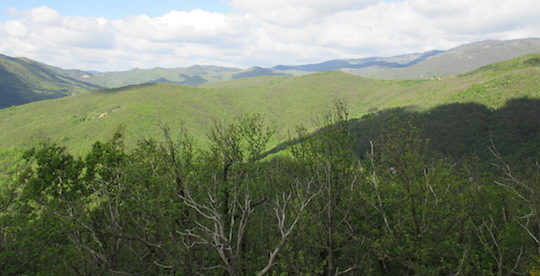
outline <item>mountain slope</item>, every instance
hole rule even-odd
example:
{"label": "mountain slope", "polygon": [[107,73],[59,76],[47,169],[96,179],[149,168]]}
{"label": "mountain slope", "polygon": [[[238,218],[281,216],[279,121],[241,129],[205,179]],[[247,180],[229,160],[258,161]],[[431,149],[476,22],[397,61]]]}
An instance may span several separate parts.
{"label": "mountain slope", "polygon": [[329,70],[339,70],[360,76],[383,79],[414,79],[447,76],[465,73],[483,66],[521,56],[527,54],[540,53],[540,38],[529,38],[528,39],[506,40],[501,41],[489,40],[462,45],[446,51],[434,50],[422,53],[407,54],[389,57],[372,57],[357,59],[337,59],[319,63],[299,65],[279,65],[271,68],[275,70],[297,70],[307,72],[319,72]]}
{"label": "mountain slope", "polygon": [[41,100],[61,97],[99,88],[112,88],[149,83],[169,83],[196,86],[209,82],[265,76],[295,76],[320,71],[337,70],[361,76],[382,79],[414,79],[446,76],[465,73],[485,65],[531,53],[540,52],[540,39],[531,38],[505,41],[484,41],[463,45],[447,51],[433,51],[422,53],[401,55],[392,57],[375,57],[359,59],[333,60],[321,63],[292,66],[280,65],[273,68],[252,67],[244,70],[219,66],[204,66],[196,65],[185,68],[134,69],[129,71],[109,72],[101,72],[77,70],[67,70],[23,58],[14,58],[0,55],[0,108]]}
{"label": "mountain slope", "polygon": [[343,69],[343,71],[354,74],[367,77],[386,79],[412,79],[436,77],[453,75],[465,73],[479,68],[486,65],[533,53],[540,53],[540,39],[534,38],[529,39],[509,40],[501,41],[491,40],[462,45],[444,52],[437,55],[431,56],[421,62],[400,68],[389,68],[378,66],[362,69]]}
{"label": "mountain slope", "polygon": [[94,85],[57,73],[62,70],[57,68],[25,58],[16,58],[0,55],[0,108],[17,105],[39,100],[55,98],[76,94],[88,90],[100,88],[99,86]]}
{"label": "mountain slope", "polygon": [[340,59],[332,60],[320,63],[301,65],[280,65],[273,67],[273,69],[282,70],[296,70],[312,72],[317,72],[331,70],[338,70],[346,68],[360,68],[375,67],[373,66],[384,68],[396,68],[407,67],[418,63],[432,56],[437,55],[445,51],[433,50],[428,52],[422,53],[407,54],[389,57],[372,57],[357,59]]}
{"label": "mountain slope", "polygon": [[196,86],[207,82],[220,81],[224,81],[233,79],[250,78],[264,76],[290,76],[304,74],[307,72],[296,70],[279,70],[254,66],[244,70],[226,67],[207,65],[194,65],[186,68],[165,68],[143,69],[135,69],[127,71],[109,72],[93,72],[77,70],[64,70],[59,74],[67,73],[67,76],[107,88],[117,88],[130,85],[137,85],[147,83],[156,83],[160,82]]}
{"label": "mountain slope", "polygon": [[43,101],[0,110],[0,125],[10,131],[0,134],[0,148],[19,146],[29,146],[38,141],[49,139],[60,143],[77,152],[84,152],[95,139],[107,139],[117,127],[123,125],[129,141],[148,136],[160,137],[160,125],[166,124],[177,130],[183,123],[199,140],[213,119],[231,118],[244,112],[261,113],[277,130],[275,144],[288,138],[287,131],[299,124],[310,126],[314,118],[329,108],[336,99],[345,100],[349,104],[352,118],[378,109],[414,105],[421,109],[449,103],[462,102],[476,102],[492,107],[500,106],[512,97],[540,97],[540,66],[537,62],[540,55],[530,55],[488,67],[469,74],[437,80],[419,80],[395,81],[366,79],[336,71],[331,71],[294,77],[265,77],[208,83],[199,88],[163,83],[134,86],[107,91],[96,91],[59,99]]}

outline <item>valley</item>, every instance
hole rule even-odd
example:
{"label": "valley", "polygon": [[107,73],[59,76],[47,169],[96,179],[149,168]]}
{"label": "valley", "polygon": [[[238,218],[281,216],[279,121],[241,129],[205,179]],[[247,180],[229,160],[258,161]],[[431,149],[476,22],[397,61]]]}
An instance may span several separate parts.
{"label": "valley", "polygon": [[212,121],[236,116],[243,113],[259,113],[275,126],[277,133],[274,144],[287,138],[287,133],[295,126],[301,124],[309,127],[315,117],[337,100],[344,100],[349,106],[352,117],[359,117],[371,111],[403,106],[412,106],[422,111],[443,104],[474,102],[493,108],[503,105],[507,100],[517,97],[539,97],[540,67],[534,62],[539,55],[530,55],[482,68],[469,74],[430,80],[385,80],[367,79],[336,71],[330,71],[293,77],[271,76],[209,83],[198,87],[161,83],[132,86],[111,90],[99,90],[59,99],[43,101],[0,110],[0,124],[9,131],[0,136],[0,146],[6,148],[23,146],[27,147],[40,141],[51,141],[58,142],[77,152],[85,152],[95,140],[107,139],[116,128],[122,126],[132,143],[143,137],[157,137],[161,132],[160,126],[165,125],[174,128],[184,125],[198,137],[202,137]]}
{"label": "valley", "polygon": [[381,58],[342,60],[295,66],[251,67],[246,70],[217,66],[141,69],[106,73],[77,70],[66,70],[23,58],[0,57],[0,260],[0,274],[111,275],[382,275],[505,275],[538,273],[539,228],[538,202],[540,175],[540,55],[537,38],[512,41],[483,41],[448,50]]}

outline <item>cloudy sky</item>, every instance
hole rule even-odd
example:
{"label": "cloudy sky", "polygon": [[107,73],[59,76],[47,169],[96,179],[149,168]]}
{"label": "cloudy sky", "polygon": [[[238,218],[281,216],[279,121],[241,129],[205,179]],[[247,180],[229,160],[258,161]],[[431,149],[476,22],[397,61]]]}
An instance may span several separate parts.
{"label": "cloudy sky", "polygon": [[210,64],[240,67],[312,63],[338,58],[356,58],[372,56],[385,56],[436,49],[448,49],[464,43],[488,39],[511,39],[540,36],[540,1],[536,0],[132,0],[128,1],[110,0],[77,1],[69,0],[1,0],[0,5],[0,53],[11,56],[22,56],[65,68],[106,71],[157,67],[183,67],[195,64]]}

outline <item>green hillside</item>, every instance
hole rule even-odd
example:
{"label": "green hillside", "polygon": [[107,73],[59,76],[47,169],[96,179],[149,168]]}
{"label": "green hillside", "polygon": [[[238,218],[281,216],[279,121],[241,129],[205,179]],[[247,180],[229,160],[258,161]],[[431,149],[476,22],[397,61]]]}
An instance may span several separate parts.
{"label": "green hillside", "polygon": [[217,81],[230,79],[232,74],[242,71],[240,69],[217,66],[207,66],[196,65],[185,68],[164,68],[142,69],[135,69],[127,71],[109,72],[87,72],[75,70],[67,71],[69,76],[100,86],[110,88],[116,88],[131,85],[156,82],[164,82],[188,85],[198,85],[210,81]]}
{"label": "green hillside", "polygon": [[[4,130],[0,136],[0,271],[9,275],[91,275],[95,274],[164,275],[334,275],[339,273],[357,275],[538,275],[540,237],[539,222],[540,144],[540,55],[531,55],[488,66],[460,76],[429,80],[388,81],[367,79],[335,71],[293,77],[272,76],[213,83],[198,88],[167,83],[147,84],[87,92],[74,96],[42,101],[0,110],[0,124]],[[170,125],[173,135],[162,135],[164,125]],[[272,124],[278,131],[274,138],[265,124]],[[244,113],[261,113],[267,123],[258,115],[238,116]],[[188,132],[179,131],[184,123]],[[293,128],[300,124],[311,128]],[[212,120],[226,120],[214,125]]]}
{"label": "green hillside", "polygon": [[[496,41],[484,41],[463,45],[443,52],[433,51],[422,54],[413,54],[384,58],[369,58],[353,60],[338,60],[303,66],[277,66],[273,68],[252,67],[245,70],[220,66],[206,65],[195,65],[184,68],[169,68],[135,69],[127,71],[107,72],[86,71],[74,69],[68,70],[52,66],[25,58],[16,58],[0,55],[0,108],[42,100],[62,97],[100,88],[118,88],[130,85],[165,83],[196,86],[211,82],[220,82],[244,78],[288,76],[298,76],[317,71],[336,69],[364,77],[383,79],[420,79],[465,73],[488,64],[513,58],[525,54],[540,52],[540,39],[527,39]],[[311,84],[300,84],[304,79],[297,79],[294,85],[305,86],[309,89]],[[235,86],[239,84],[218,84],[217,86],[211,85],[206,87]],[[264,79],[254,81],[260,85],[265,85],[264,81],[260,83]],[[286,87],[291,82],[285,81],[281,86]],[[387,86],[387,84],[374,84],[374,86]]]}
{"label": "green hillside", "polygon": [[[107,142],[97,142],[81,158],[52,143],[38,146],[10,159],[20,164],[15,177],[0,176],[0,269],[7,275],[91,275],[95,274],[164,275],[297,275],[301,271],[308,275],[335,275],[338,268],[353,265],[351,275],[492,275],[538,275],[538,225],[527,221],[539,221],[538,206],[538,184],[540,180],[540,99],[512,98],[496,110],[474,103],[457,103],[438,106],[423,112],[402,108],[387,109],[350,120],[343,105],[338,101],[315,133],[299,130],[281,155],[264,159],[269,135],[259,116],[246,116],[215,126],[209,134],[207,145],[194,145],[188,135],[163,140],[143,139],[134,147],[125,148],[122,133],[115,133]],[[232,262],[220,256],[231,256]]]}
{"label": "green hillside", "polygon": [[16,58],[0,55],[0,108],[17,105],[39,100],[55,98],[76,94],[85,91],[99,88],[99,87],[70,77],[58,72],[63,70],[25,58]]}
{"label": "green hillside", "polygon": [[257,67],[252,67],[245,70],[220,66],[204,65],[195,65],[185,68],[164,68],[142,69],[135,69],[127,71],[109,72],[89,72],[77,70],[59,70],[59,74],[65,74],[70,77],[107,88],[117,88],[130,85],[134,85],[150,83],[169,83],[196,86],[207,82],[224,81],[233,79],[250,78],[262,76],[289,76],[305,74],[308,72],[293,70],[279,70]]}
{"label": "green hillside", "polygon": [[267,77],[210,83],[200,87],[192,87],[162,83],[127,87],[115,90],[90,92],[70,97],[33,103],[0,110],[0,124],[5,130],[0,137],[0,147],[28,146],[40,140],[49,140],[58,142],[77,152],[86,151],[94,140],[108,138],[115,129],[122,125],[128,136],[128,143],[142,137],[160,135],[160,125],[165,124],[175,128],[183,124],[197,136],[201,135],[214,119],[228,119],[240,113],[260,113],[276,126],[277,132],[274,144],[286,139],[288,130],[299,124],[309,126],[317,115],[328,108],[336,99],[347,101],[352,117],[358,117],[378,109],[414,105],[420,110],[438,105],[459,102],[476,102],[492,108],[503,105],[508,99],[516,97],[540,97],[540,67],[537,62],[540,55],[531,55],[490,66],[469,74],[435,80],[418,80],[396,81],[367,79],[335,71],[292,77]]}

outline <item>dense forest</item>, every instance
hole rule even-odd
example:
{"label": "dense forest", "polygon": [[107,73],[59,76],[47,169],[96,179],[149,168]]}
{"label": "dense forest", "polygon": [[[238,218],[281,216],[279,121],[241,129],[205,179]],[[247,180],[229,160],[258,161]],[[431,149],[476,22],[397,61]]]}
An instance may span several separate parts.
{"label": "dense forest", "polygon": [[291,131],[290,141],[270,150],[268,144],[274,131],[266,125],[261,115],[247,114],[230,121],[216,121],[208,131],[208,144],[199,145],[186,129],[175,137],[167,126],[163,126],[163,139],[141,139],[134,148],[125,147],[122,130],[114,133],[108,142],[96,142],[84,157],[75,156],[57,144],[49,143],[27,150],[0,191],[0,271],[5,275],[37,274],[70,275],[465,275],[503,275],[539,273],[540,253],[540,100],[519,97],[497,110],[473,103],[444,105],[421,113],[405,107],[374,112],[359,119],[349,119],[346,104],[338,101],[332,110],[314,120],[319,131],[310,134],[303,126]]}

